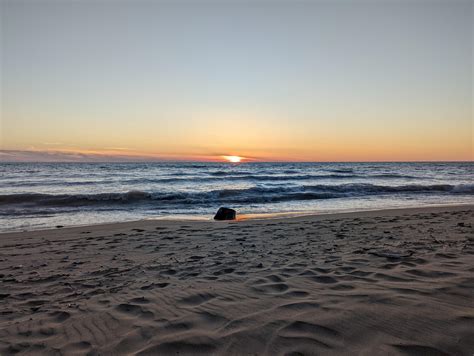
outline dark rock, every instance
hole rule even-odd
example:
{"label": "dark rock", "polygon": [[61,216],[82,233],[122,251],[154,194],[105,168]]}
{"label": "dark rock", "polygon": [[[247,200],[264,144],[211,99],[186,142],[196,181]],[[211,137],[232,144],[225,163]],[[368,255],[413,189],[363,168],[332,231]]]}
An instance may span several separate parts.
{"label": "dark rock", "polygon": [[224,207],[220,207],[214,217],[214,220],[235,220],[236,218],[236,211],[232,209]]}

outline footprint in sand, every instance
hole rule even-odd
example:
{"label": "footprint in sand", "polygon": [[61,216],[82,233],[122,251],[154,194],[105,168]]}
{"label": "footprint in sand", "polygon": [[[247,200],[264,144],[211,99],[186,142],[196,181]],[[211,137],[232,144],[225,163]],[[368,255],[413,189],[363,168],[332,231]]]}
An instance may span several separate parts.
{"label": "footprint in sand", "polygon": [[314,276],[310,277],[310,279],[318,283],[331,284],[337,283],[338,281],[338,280],[332,277],[328,276]]}
{"label": "footprint in sand", "polygon": [[448,356],[449,354],[444,352],[440,350],[429,346],[417,345],[390,345],[393,347],[397,349],[404,354],[409,355],[420,355],[441,356]]}
{"label": "footprint in sand", "polygon": [[289,288],[287,284],[283,283],[266,283],[268,284],[263,284],[258,286],[252,287],[255,291],[267,294],[279,294],[284,292],[288,290]]}
{"label": "footprint in sand", "polygon": [[319,304],[315,302],[305,301],[301,301],[303,302],[299,302],[284,304],[279,306],[276,308],[282,310],[301,311],[313,310],[320,307],[320,304]]}
{"label": "footprint in sand", "polygon": [[144,297],[136,297],[138,298],[134,298],[130,300],[131,303],[142,304],[147,304],[151,302],[146,298]]}
{"label": "footprint in sand", "polygon": [[285,297],[294,298],[304,298],[308,296],[309,294],[308,292],[299,290],[291,290],[284,294]]}
{"label": "footprint in sand", "polygon": [[207,302],[212,299],[216,298],[216,295],[208,293],[198,293],[187,297],[183,298],[179,301],[182,304],[186,306],[196,306]]}
{"label": "footprint in sand", "polygon": [[260,278],[255,280],[251,282],[251,288],[255,291],[260,293],[269,294],[280,294],[287,291],[289,287],[285,282],[284,284],[284,279],[277,275],[269,275],[264,278]]}
{"label": "footprint in sand", "polygon": [[154,313],[145,309],[146,308],[140,307],[142,306],[126,303],[122,303],[115,307],[116,310],[121,313],[131,316],[147,318],[152,318],[154,317]]}
{"label": "footprint in sand", "polygon": [[455,273],[440,271],[427,270],[411,269],[412,270],[407,270],[406,273],[417,276],[427,278],[440,278],[451,277],[456,275]]}
{"label": "footprint in sand", "polygon": [[216,351],[216,341],[212,339],[202,336],[195,340],[194,338],[188,338],[180,339],[175,341],[171,341],[160,343],[156,345],[151,346],[137,353],[137,355],[141,356],[148,355],[179,355],[183,354],[190,355],[207,355],[211,354]]}
{"label": "footprint in sand", "polygon": [[54,322],[61,323],[70,318],[70,313],[63,311],[57,311],[55,312],[48,313],[52,318]]}

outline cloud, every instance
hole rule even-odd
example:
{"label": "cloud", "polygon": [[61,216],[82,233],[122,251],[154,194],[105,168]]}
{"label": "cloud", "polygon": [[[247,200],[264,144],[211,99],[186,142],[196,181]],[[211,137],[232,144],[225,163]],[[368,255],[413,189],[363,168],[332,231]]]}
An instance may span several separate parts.
{"label": "cloud", "polygon": [[0,150],[0,162],[105,162],[103,161],[112,162],[148,161],[151,160],[164,160],[157,157],[142,157],[134,155],[118,154],[110,154],[81,152],[59,151],[14,150]]}
{"label": "cloud", "polygon": [[108,149],[100,151],[84,150],[86,151],[62,150],[39,150],[35,149],[29,150],[0,150],[0,162],[129,162],[172,161],[211,161],[222,160],[218,157],[212,156],[206,156],[166,155],[155,154],[135,152],[131,151],[124,153],[127,149],[118,148]]}

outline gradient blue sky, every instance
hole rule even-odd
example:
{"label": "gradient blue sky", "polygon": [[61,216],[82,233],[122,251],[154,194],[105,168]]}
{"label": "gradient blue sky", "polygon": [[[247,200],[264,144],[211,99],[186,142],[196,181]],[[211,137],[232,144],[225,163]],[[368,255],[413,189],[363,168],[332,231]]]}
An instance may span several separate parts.
{"label": "gradient blue sky", "polygon": [[433,1],[360,1],[356,0],[314,1],[47,1],[2,0],[1,5],[1,160],[193,159],[214,160],[223,155],[238,155],[263,160],[341,161],[364,160],[473,160],[473,2],[457,0]]}

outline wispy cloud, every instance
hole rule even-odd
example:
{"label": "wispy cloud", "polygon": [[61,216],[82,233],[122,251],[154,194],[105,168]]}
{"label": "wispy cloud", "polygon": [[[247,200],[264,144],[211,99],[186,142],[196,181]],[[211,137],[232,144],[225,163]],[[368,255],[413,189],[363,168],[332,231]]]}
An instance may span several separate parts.
{"label": "wispy cloud", "polygon": [[0,150],[0,162],[111,162],[168,161],[217,161],[221,160],[219,156],[203,155],[166,155],[151,153],[136,152],[125,148],[108,148],[101,150],[74,150],[70,149],[58,150],[40,150],[36,149],[26,150]]}

